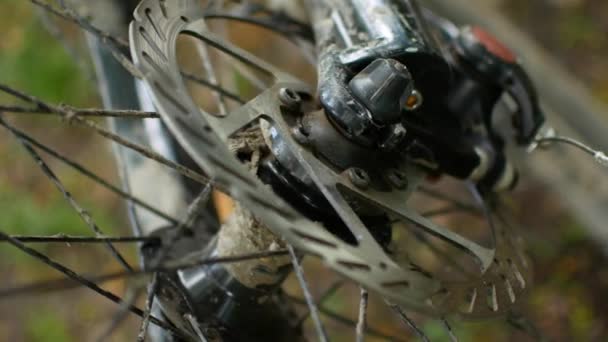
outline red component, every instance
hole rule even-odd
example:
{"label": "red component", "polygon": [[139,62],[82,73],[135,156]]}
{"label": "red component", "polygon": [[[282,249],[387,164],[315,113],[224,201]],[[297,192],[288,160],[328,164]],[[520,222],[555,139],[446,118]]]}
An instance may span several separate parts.
{"label": "red component", "polygon": [[471,30],[472,33],[477,39],[491,54],[504,61],[513,64],[517,62],[517,57],[514,52],[500,41],[493,35],[488,32],[482,28],[478,27],[472,27]]}

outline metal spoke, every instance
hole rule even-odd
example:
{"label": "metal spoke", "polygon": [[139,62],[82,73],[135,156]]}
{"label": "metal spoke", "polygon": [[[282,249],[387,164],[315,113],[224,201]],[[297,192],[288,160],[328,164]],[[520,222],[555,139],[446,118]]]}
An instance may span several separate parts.
{"label": "metal spoke", "polygon": [[452,342],[457,342],[459,341],[452,328],[449,322],[444,318],[442,318],[441,321],[447,332],[449,337]]}
{"label": "metal spoke", "polygon": [[[54,39],[60,43],[64,50],[77,65],[80,70],[90,81],[95,82],[95,75],[87,64],[86,60],[80,51],[72,44],[70,42],[66,36],[58,26],[56,22],[49,16],[49,12],[42,8],[38,8],[37,12],[40,17],[42,23],[46,30]],[[62,0],[58,3],[65,11],[66,7]]]}
{"label": "metal spoke", "polygon": [[[324,315],[337,322],[353,328],[357,327],[356,326],[357,322],[340,314],[328,309],[323,306],[319,306],[319,312]],[[400,341],[405,342],[408,340],[404,340],[396,336],[392,336],[375,329],[368,327],[367,332],[368,335],[392,341]],[[298,298],[288,294],[284,294],[286,298],[295,303],[301,305],[308,305],[304,299]]]}
{"label": "metal spoke", "polygon": [[[28,247],[19,241],[0,231],[0,238],[6,240],[12,245],[29,255],[37,259],[63,274],[73,281],[87,287],[115,303],[120,305],[123,301],[120,297],[100,287],[92,281],[82,276],[65,266],[53,260],[39,251]],[[162,321],[155,317],[151,317],[150,320],[155,324],[179,336],[190,339],[190,335]],[[143,317],[143,311],[132,305],[129,308],[130,312]],[[0,298],[7,296],[5,295],[0,295]],[[127,272],[123,274],[131,274],[131,272]]]}
{"label": "metal spoke", "polygon": [[477,275],[468,270],[456,260],[453,255],[449,255],[446,251],[444,251],[439,248],[424,234],[418,232],[414,232],[414,237],[419,241],[425,244],[432,252],[438,256],[450,266],[465,275],[472,278],[476,277]]}
{"label": "metal spoke", "polygon": [[[84,116],[126,117],[135,118],[158,118],[159,114],[134,111],[110,111],[94,109],[88,109],[84,110],[80,109],[70,108],[63,106],[63,109],[71,112],[75,115]],[[141,291],[141,286],[130,290],[128,299],[122,303],[109,326],[97,341],[103,341],[110,337],[112,333],[120,324],[129,312],[129,307],[132,306]],[[96,181],[101,184],[138,204],[142,204],[153,212],[160,213],[159,211],[125,193],[116,187],[112,186],[109,182],[103,180],[95,174],[72,162],[57,153],[53,153],[40,144],[36,144],[41,148],[62,160]],[[135,76],[138,77],[138,70],[132,65],[128,59],[123,56],[121,52],[117,50],[115,46],[110,46],[113,55],[121,64]],[[73,15],[79,25],[85,27],[85,23],[82,19]],[[149,322],[149,310],[144,313],[144,321]],[[61,2],[62,8],[69,14],[73,14],[70,10],[66,8],[65,4]],[[161,213],[160,216],[164,216],[175,223],[176,220],[169,217]],[[42,10],[45,19],[49,22],[46,11]],[[57,114],[64,114],[61,112],[56,111],[50,113]],[[38,114],[47,112],[39,109]],[[60,34],[59,30],[55,30],[56,35]],[[64,41],[60,39],[64,44]]]}
{"label": "metal spoke", "polygon": [[[125,54],[129,47],[128,42],[118,37],[113,36],[96,27],[86,20],[78,15],[72,10],[67,8],[59,9],[52,6],[39,0],[30,0],[30,2],[46,11],[66,20],[78,25],[83,29],[97,37],[99,41],[108,47],[112,54],[125,69],[135,78],[142,79],[143,75]],[[184,72],[181,74],[186,78],[201,84],[227,97],[242,104],[246,102],[235,94],[210,81],[202,79]]]}
{"label": "metal spoke", "polygon": [[[41,143],[23,132],[11,126],[13,132],[32,145],[40,149],[78,171],[85,176],[112,192],[157,215],[167,220],[173,224],[179,224],[179,220],[155,208],[141,200],[124,191],[118,187],[113,185],[108,181],[100,177],[92,171],[88,170],[83,166],[71,160],[65,156]],[[1,121],[0,124],[4,124]]]}
{"label": "metal spoke", "polygon": [[426,342],[430,342],[429,338],[428,338],[422,330],[416,325],[399,306],[393,304],[389,304],[389,307],[395,311],[404,323],[406,323],[422,341]]}
{"label": "metal spoke", "polygon": [[[175,244],[189,229],[187,228],[195,223],[203,212],[207,209],[207,205],[212,191],[211,183],[208,183],[188,207],[186,218],[179,224],[175,230],[171,231],[168,240],[155,255],[146,267],[146,269],[151,268],[155,268],[161,265]],[[143,342],[147,331],[149,315],[152,308],[158,285],[158,273],[154,273],[152,284],[149,289],[146,304],[146,310],[144,315],[138,336],[138,341]],[[186,316],[191,316],[189,312]]]}
{"label": "metal spoke", "polygon": [[303,269],[300,263],[293,247],[288,244],[287,248],[291,256],[293,268],[307,303],[310,313],[312,319],[318,336],[319,341],[323,342],[327,342],[328,340],[324,327],[319,316],[318,310],[313,298],[308,288],[304,275]]}
{"label": "metal spoke", "polygon": [[[108,242],[115,243],[161,243],[160,237],[106,237],[108,236],[101,237],[73,236],[58,234],[59,235],[47,236],[35,236],[13,235],[9,236],[13,239],[18,240],[23,243],[58,243],[75,244],[104,243]],[[7,242],[7,240],[0,238],[0,242]]]}
{"label": "metal spoke", "polygon": [[75,13],[73,10],[68,8],[58,9],[50,5],[39,0],[30,0],[30,2],[46,11],[76,24],[88,32],[94,35],[103,43],[107,46],[114,57],[128,72],[138,79],[142,79],[143,75],[125,54],[125,51],[128,51],[128,43],[120,38],[114,37],[106,33],[94,26],[88,21]]}
{"label": "metal spoke", "polygon": [[154,273],[152,281],[150,285],[146,299],[144,314],[140,327],[140,329],[137,338],[137,342],[144,342],[145,340],[149,324],[150,318],[151,313],[154,302],[155,297],[158,289],[158,273]]}
{"label": "metal spoke", "polygon": [[[218,80],[213,66],[211,62],[211,58],[208,50],[206,44],[197,44],[199,54],[202,60],[203,67],[208,78],[211,83],[217,84]],[[224,99],[222,95],[218,92],[214,90],[213,96],[217,104],[219,110],[219,114],[223,116],[227,116],[227,107]],[[208,28],[205,21],[202,21],[201,24],[205,29],[209,29]]]}
{"label": "metal spoke", "polygon": [[[342,280],[338,280],[329,287],[320,297],[318,301],[318,306],[323,306],[326,301],[330,298],[344,285],[344,281]],[[301,326],[310,315],[310,311],[308,309],[298,320],[296,324],[297,327],[301,327]]]}
{"label": "metal spoke", "polygon": [[549,340],[536,326],[532,321],[519,312],[512,311],[507,315],[506,322],[512,327],[526,334],[530,337],[537,341],[547,341]]}
{"label": "metal spoke", "polygon": [[208,178],[180,164],[174,162],[153,151],[150,149],[131,142],[112,132],[102,127],[93,121],[79,117],[69,110],[63,107],[49,104],[33,96],[26,94],[8,86],[0,84],[0,90],[15,97],[45,109],[62,113],[67,121],[72,123],[76,123],[82,126],[95,130],[96,133],[123,146],[135,151],[150,159],[154,160],[166,166],[171,168],[184,176],[189,178],[202,184],[208,184]]}
{"label": "metal spoke", "polygon": [[130,287],[128,290],[124,300],[120,305],[113,317],[110,323],[100,336],[95,340],[98,342],[102,342],[108,340],[112,335],[120,326],[124,321],[130,313],[129,308],[134,305],[139,296],[141,292],[139,288]]}
{"label": "metal spoke", "polygon": [[211,195],[212,189],[211,183],[207,183],[196,198],[192,202],[188,207],[186,217],[172,232],[171,230],[168,240],[149,264],[152,269],[162,264],[164,260],[167,256],[171,248],[189,230],[186,228],[192,226],[200,216],[207,208],[207,205]]}
{"label": "metal spoke", "polygon": [[218,84],[212,82],[187,72],[182,71],[181,74],[185,79],[192,81],[208,88],[240,104],[244,104],[247,102],[238,95],[222,87]]}
{"label": "metal spoke", "polygon": [[73,119],[78,123],[84,126],[92,129],[102,136],[139,153],[148,158],[156,161],[174,170],[184,176],[202,184],[207,184],[209,181],[208,177],[204,176],[193,170],[178,163],[172,161],[155,152],[150,149],[131,142],[123,138],[100,126],[95,122],[77,117]]}
{"label": "metal spoke", "polygon": [[[30,0],[30,2],[46,11],[66,20],[78,25],[83,29],[97,37],[99,41],[108,47],[114,58],[135,78],[142,79],[143,75],[125,54],[129,47],[128,42],[118,37],[113,36],[96,27],[86,20],[78,15],[73,10],[66,8],[58,9],[50,5],[39,0]],[[211,89],[226,97],[243,104],[246,102],[237,95],[223,88],[214,82],[209,81],[184,72],[181,73],[185,78],[198,83]]]}
{"label": "metal spoke", "polygon": [[33,4],[52,14],[78,25],[90,33],[92,33],[106,43],[110,43],[116,47],[127,48],[129,44],[124,40],[106,33],[102,30],[97,28],[84,19],[79,16],[72,10],[66,7],[62,9],[58,9],[45,2],[38,0],[28,0]]}
{"label": "metal spoke", "polygon": [[[71,207],[73,208],[88,227],[99,237],[104,237],[105,235],[93,220],[90,214],[79,205],[71,194],[46,163],[28,142],[15,133],[12,129],[12,127],[5,123],[2,117],[0,115],[0,123],[10,131],[26,150],[39,166],[43,172],[51,181],[62,194]],[[125,269],[130,270],[132,269],[126,260],[116,249],[111,242],[106,241],[105,244],[111,253]]]}
{"label": "metal spoke", "polygon": [[[121,271],[100,276],[94,277],[90,277],[88,281],[95,284],[125,278],[131,278],[153,274],[157,272],[174,272],[180,270],[187,269],[216,264],[227,264],[255,260],[263,258],[276,257],[289,255],[288,250],[278,250],[226,257],[208,258],[183,262],[167,263],[154,268],[142,269],[136,269],[132,271]],[[82,284],[69,279],[57,279],[55,280],[41,282],[33,284],[0,290],[0,298],[13,297],[20,295],[39,293],[45,293],[66,290],[80,287]],[[19,240],[13,239],[8,235],[0,232],[0,240],[7,240],[11,245],[15,241],[24,246]]]}
{"label": "metal spoke", "polygon": [[[77,116],[86,117],[113,117],[122,118],[145,119],[161,118],[159,114],[155,112],[150,112],[131,110],[108,110],[93,108],[86,108],[86,109],[63,105],[64,110],[68,110]],[[32,108],[20,106],[10,106],[0,105],[0,111],[8,113],[39,114],[44,114],[63,115],[63,113],[51,110],[53,108]]]}
{"label": "metal spoke", "polygon": [[359,311],[358,320],[356,328],[356,342],[364,342],[366,333],[367,325],[367,317],[368,297],[368,293],[366,289],[362,288],[361,289]]}
{"label": "metal spoke", "polygon": [[[232,20],[259,26],[279,33],[297,44],[297,40],[293,37],[300,37],[307,41],[314,41],[314,35],[311,30],[310,26],[297,22],[291,21],[292,19],[286,16],[276,19],[290,21],[287,24],[292,27],[282,28],[275,26],[281,22],[275,23],[263,19],[259,19],[254,16],[257,13],[247,13],[243,15],[237,11],[237,15],[229,12],[210,12],[204,15],[206,19],[223,19]],[[277,14],[273,13],[276,18]],[[284,14],[278,13],[279,16]],[[301,26],[296,28],[295,25]]]}

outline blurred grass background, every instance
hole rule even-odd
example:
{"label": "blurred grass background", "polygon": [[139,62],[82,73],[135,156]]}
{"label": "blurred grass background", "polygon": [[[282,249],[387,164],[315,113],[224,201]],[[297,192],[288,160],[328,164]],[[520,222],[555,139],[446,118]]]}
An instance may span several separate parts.
{"label": "blurred grass background", "polygon": [[[604,341],[608,339],[608,275],[606,251],[599,250],[593,241],[587,239],[584,229],[564,213],[557,198],[545,189],[532,185],[518,192],[516,205],[523,225],[529,228],[529,244],[536,271],[536,287],[525,310],[546,335],[557,341]],[[0,81],[49,101],[85,107],[99,106],[99,101],[93,86],[65,51],[44,28],[39,15],[26,0],[0,0]],[[502,9],[584,81],[601,100],[608,101],[608,3],[604,0],[510,0],[498,2]],[[89,235],[88,229],[17,143],[4,130],[0,133],[0,230],[13,234],[53,235],[58,233]],[[75,290],[63,293],[0,301],[0,341],[80,341],[101,333],[116,307],[86,290]],[[38,117],[34,120],[7,115],[10,121],[118,184],[108,145],[89,132],[64,125],[53,119]],[[50,164],[74,195],[90,212],[106,234],[129,234],[122,202],[64,166],[49,160]],[[3,243],[0,247],[1,288],[58,277],[56,272]],[[101,247],[36,245],[38,249],[83,273],[96,274],[118,269],[110,255]],[[526,338],[497,320],[493,322],[456,324],[456,331],[463,341],[508,341]],[[395,318],[372,304],[372,322],[387,332],[409,336],[408,328],[400,327]],[[329,302],[328,306],[335,309],[353,308],[356,289],[347,288]],[[119,341],[134,340],[138,321],[130,317],[113,339]],[[433,341],[448,340],[437,323],[430,323],[424,328]],[[117,281],[105,284],[105,288],[117,293],[124,293],[125,283]],[[132,264],[136,263],[134,248],[122,247]],[[0,104],[13,104],[7,97],[0,95]],[[350,340],[345,336],[337,336],[336,340]],[[542,203],[541,209],[528,203]]]}

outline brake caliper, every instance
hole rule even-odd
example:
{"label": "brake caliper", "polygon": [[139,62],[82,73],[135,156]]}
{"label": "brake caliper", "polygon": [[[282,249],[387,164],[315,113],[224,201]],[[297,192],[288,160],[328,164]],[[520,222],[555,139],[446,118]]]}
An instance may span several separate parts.
{"label": "brake caliper", "polygon": [[[413,1],[374,0],[370,1],[350,1],[353,8],[338,6],[331,15],[332,25],[327,25],[321,20],[315,29],[320,49],[319,78],[319,98],[329,118],[341,132],[356,144],[392,153],[399,151],[403,157],[424,166],[432,175],[447,174],[463,179],[473,179],[485,190],[501,190],[513,186],[517,177],[504,152],[505,137],[495,123],[505,118],[494,116],[497,103],[507,94],[517,106],[512,115],[513,140],[522,145],[531,143],[544,120],[533,85],[514,53],[490,34],[479,28],[464,28],[456,31],[446,20],[432,20],[429,28],[425,16],[435,16],[421,11]],[[444,35],[443,45],[434,37],[432,29]]]}

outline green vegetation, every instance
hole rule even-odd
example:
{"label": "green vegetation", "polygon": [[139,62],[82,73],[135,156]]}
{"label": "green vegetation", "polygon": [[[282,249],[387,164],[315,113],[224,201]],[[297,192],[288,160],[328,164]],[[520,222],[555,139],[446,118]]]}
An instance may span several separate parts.
{"label": "green vegetation", "polygon": [[25,332],[27,341],[36,342],[68,342],[73,340],[68,330],[66,321],[53,310],[45,307],[41,305],[38,310],[29,314],[26,320]]}
{"label": "green vegetation", "polygon": [[93,93],[91,83],[86,79],[65,50],[44,28],[39,17],[32,13],[32,6],[26,1],[15,1],[6,6],[5,1],[0,1],[0,20],[3,24],[3,42],[0,42],[0,68],[1,82],[27,91],[32,94],[49,101],[81,105],[89,102]]}

